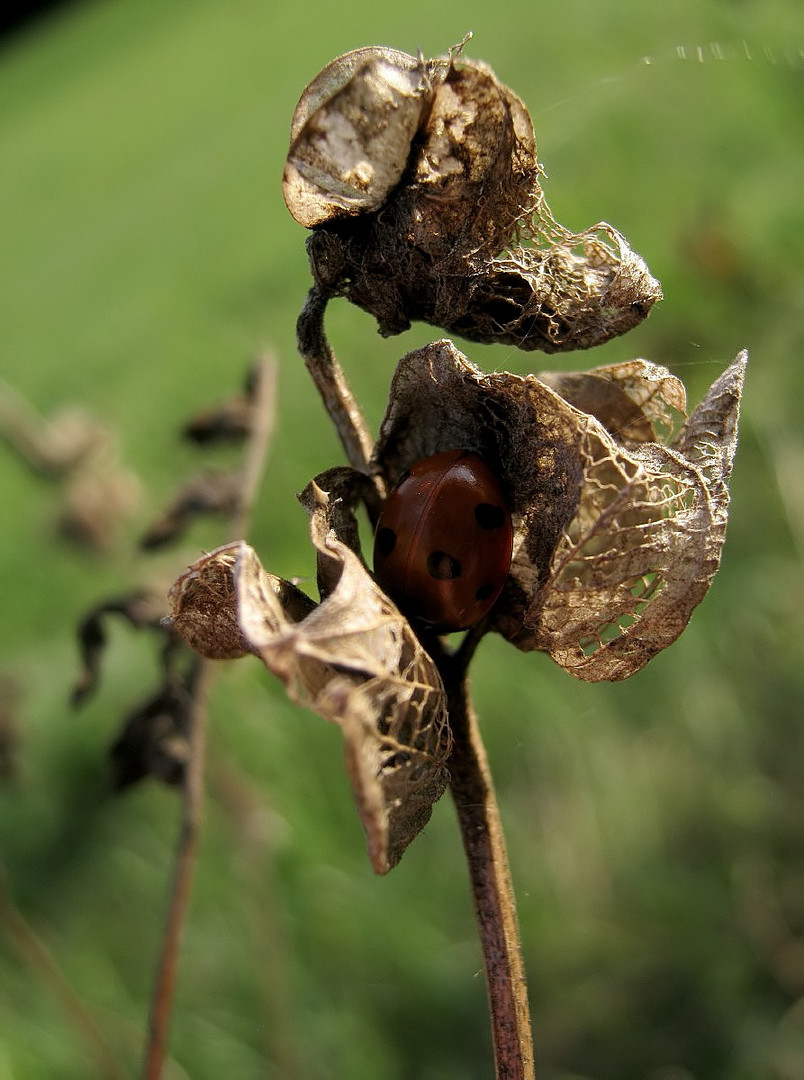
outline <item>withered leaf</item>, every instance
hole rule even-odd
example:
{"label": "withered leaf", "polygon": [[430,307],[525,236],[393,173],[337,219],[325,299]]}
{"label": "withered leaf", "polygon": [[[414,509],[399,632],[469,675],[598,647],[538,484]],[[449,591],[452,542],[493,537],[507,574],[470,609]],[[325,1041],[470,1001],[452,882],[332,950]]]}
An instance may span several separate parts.
{"label": "withered leaf", "polygon": [[110,751],[113,787],[117,791],[121,791],[150,775],[174,787],[182,782],[189,753],[188,737],[192,702],[190,690],[181,680],[169,679],[156,693],[126,717],[121,730]]}
{"label": "withered leaf", "polygon": [[291,697],[340,725],[344,736],[346,761],[375,872],[384,873],[396,864],[407,846],[429,819],[432,805],[442,794],[448,780],[447,762],[451,746],[443,687],[436,668],[404,618],[376,585],[358,557],[328,527],[329,501],[322,490],[311,523],[313,542],[321,554],[340,565],[339,580],[307,618],[295,624],[286,617],[253,552],[244,549],[239,562],[238,585],[241,624],[245,634],[268,668],[284,682]]}
{"label": "withered leaf", "polygon": [[581,450],[584,460],[584,477],[577,516],[555,550],[548,579],[524,618],[531,631],[516,642],[522,647],[544,648],[562,667],[586,681],[627,679],[677,638],[708,589],[718,567],[726,530],[729,495],[727,485],[736,448],[737,425],[747,354],[742,352],[712,387],[690,417],[672,447],[649,443],[623,448],[591,417],[586,424]]}
{"label": "withered leaf", "polygon": [[190,419],[181,430],[183,438],[201,445],[217,443],[239,443],[245,440],[252,431],[255,405],[254,396],[255,372],[253,368],[249,373],[244,390],[228,400],[207,408]]}
{"label": "withered leaf", "polygon": [[[333,530],[340,503],[314,482],[305,498],[312,511],[311,529],[314,543],[329,571],[323,577],[326,590],[320,603],[300,603],[298,589],[265,572],[255,552],[245,544],[231,545],[215,553],[216,568],[203,560],[188,570],[197,590],[210,572],[216,587],[221,578],[220,565],[235,566],[232,594],[220,600],[222,642],[229,642],[232,612],[237,608],[242,640],[286,686],[290,697],[340,725],[345,743],[345,757],[358,809],[367,837],[370,860],[376,872],[385,873],[398,862],[404,850],[430,818],[432,804],[442,795],[448,779],[447,762],[451,746],[442,684],[438,672],[406,621],[373,581],[359,557]],[[193,619],[193,603],[184,583],[176,589],[184,615],[173,623],[181,634]],[[206,627],[204,648],[208,654],[215,635],[214,604],[200,613]]]}
{"label": "withered leaf", "polygon": [[111,615],[121,617],[136,629],[151,629],[162,635],[166,633],[163,621],[167,611],[164,599],[146,590],[139,590],[129,594],[104,600],[91,610],[80,620],[77,630],[77,635],[82,667],[81,673],[71,695],[71,704],[78,707],[96,688],[100,674],[102,656],[107,646],[106,622]]}
{"label": "withered leaf", "polygon": [[175,541],[180,538],[197,518],[212,515],[229,515],[238,507],[241,493],[241,481],[238,475],[230,472],[207,470],[190,478],[171,500],[165,511],[148,529],[140,540],[142,549],[151,550]]}

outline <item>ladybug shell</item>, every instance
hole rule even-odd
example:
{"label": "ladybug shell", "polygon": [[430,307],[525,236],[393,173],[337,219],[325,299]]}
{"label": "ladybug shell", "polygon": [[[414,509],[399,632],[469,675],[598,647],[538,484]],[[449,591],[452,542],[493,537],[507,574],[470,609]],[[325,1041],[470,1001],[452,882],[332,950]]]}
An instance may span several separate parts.
{"label": "ladybug shell", "polygon": [[493,606],[505,582],[512,555],[512,521],[499,480],[480,456],[465,450],[448,450],[420,460],[405,473],[389,495],[377,524],[374,551],[374,568],[377,581],[405,614],[418,618],[442,632],[464,629],[477,623]]}

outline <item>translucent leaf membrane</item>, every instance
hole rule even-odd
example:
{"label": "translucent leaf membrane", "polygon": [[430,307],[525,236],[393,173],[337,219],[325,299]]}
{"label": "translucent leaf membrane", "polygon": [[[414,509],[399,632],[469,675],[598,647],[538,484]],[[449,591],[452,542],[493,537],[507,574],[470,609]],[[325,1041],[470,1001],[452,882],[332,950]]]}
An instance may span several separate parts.
{"label": "translucent leaf membrane", "polygon": [[433,92],[427,65],[397,50],[368,46],[334,59],[308,86],[298,104],[291,125],[292,142],[283,176],[283,193],[287,207],[299,223],[309,228],[337,217],[354,215],[378,209],[401,178],[409,156],[410,146]]}
{"label": "translucent leaf membrane", "polygon": [[564,668],[585,681],[617,680],[629,677],[677,638],[707,591],[718,567],[726,530],[729,497],[727,485],[736,448],[737,423],[747,355],[742,353],[712,387],[670,448],[647,442],[627,450],[591,420],[581,443],[584,466],[578,513],[557,546],[546,583],[533,600],[524,622],[533,629],[529,645],[546,650]]}

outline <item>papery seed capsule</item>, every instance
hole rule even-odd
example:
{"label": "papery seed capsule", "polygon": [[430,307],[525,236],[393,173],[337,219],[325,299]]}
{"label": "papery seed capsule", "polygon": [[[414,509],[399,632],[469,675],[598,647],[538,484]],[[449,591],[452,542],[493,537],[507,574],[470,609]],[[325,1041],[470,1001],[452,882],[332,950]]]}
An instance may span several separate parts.
{"label": "papery seed capsule", "polygon": [[283,178],[283,193],[288,209],[298,223],[309,228],[341,216],[350,216],[378,209],[403,176],[414,137],[433,88],[427,63],[400,51],[381,47],[365,47],[340,56],[324,68],[307,87],[296,108],[291,127],[291,143]]}

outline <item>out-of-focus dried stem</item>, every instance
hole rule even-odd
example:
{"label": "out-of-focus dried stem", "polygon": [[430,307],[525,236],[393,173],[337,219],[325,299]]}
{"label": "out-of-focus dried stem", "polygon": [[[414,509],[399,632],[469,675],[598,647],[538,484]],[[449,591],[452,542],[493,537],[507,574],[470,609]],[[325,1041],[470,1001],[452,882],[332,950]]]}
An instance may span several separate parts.
{"label": "out-of-focus dried stem", "polygon": [[238,509],[231,522],[230,536],[233,540],[243,538],[247,532],[275,429],[277,390],[277,363],[274,355],[266,351],[253,371],[253,385],[254,419],[247,448],[241,483],[241,491]]}
{"label": "out-of-focus dried stem", "polygon": [[180,944],[188,910],[198,844],[203,817],[203,785],[206,739],[206,713],[213,675],[212,663],[198,656],[195,663],[189,733],[189,755],[184,777],[181,825],[174,864],[167,918],[160,952],[148,1026],[148,1037],[143,1075],[144,1080],[159,1080],[162,1074],[177,974]]}
{"label": "out-of-focus dried stem", "polygon": [[[198,656],[192,676],[188,739],[189,754],[184,776],[181,825],[177,844],[167,917],[152,998],[143,1075],[144,1080],[159,1080],[162,1073],[175,988],[180,945],[183,929],[186,923],[203,814],[207,711],[213,677],[213,662]],[[247,448],[240,493],[230,527],[230,534],[235,540],[246,534],[274,429],[276,390],[276,361],[266,353],[255,371],[254,422]]]}

